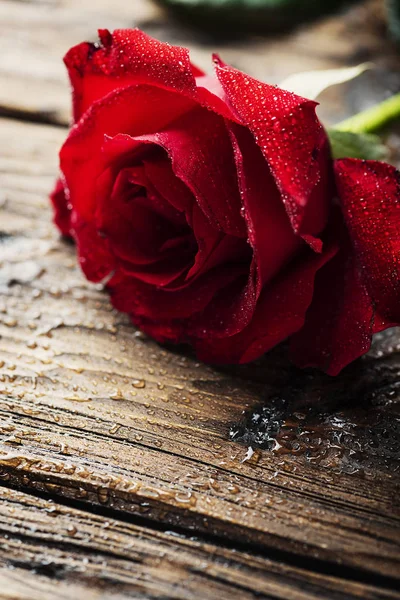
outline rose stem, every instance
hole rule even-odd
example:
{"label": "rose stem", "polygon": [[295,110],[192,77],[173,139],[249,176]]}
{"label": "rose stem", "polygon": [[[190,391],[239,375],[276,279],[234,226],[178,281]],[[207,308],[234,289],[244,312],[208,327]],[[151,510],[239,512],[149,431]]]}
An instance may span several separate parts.
{"label": "rose stem", "polygon": [[337,130],[355,133],[372,133],[378,131],[393,120],[400,119],[400,92],[378,104],[355,115],[335,125],[333,129]]}

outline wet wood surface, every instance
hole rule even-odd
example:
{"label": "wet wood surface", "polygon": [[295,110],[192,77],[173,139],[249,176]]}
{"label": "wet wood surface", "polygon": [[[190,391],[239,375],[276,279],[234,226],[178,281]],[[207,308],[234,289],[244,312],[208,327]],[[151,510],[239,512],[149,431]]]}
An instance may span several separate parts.
{"label": "wet wood surface", "polygon": [[[386,39],[379,2],[371,2],[279,38],[216,41],[186,29],[147,1],[54,1],[0,1],[0,235],[0,599],[167,598],[305,598],[400,598],[399,423],[400,334],[395,329],[377,337],[370,353],[333,379],[313,371],[302,372],[289,365],[282,347],[251,366],[217,369],[199,364],[186,350],[161,347],[135,330],[126,316],[114,311],[101,287],[86,282],[76,264],[74,247],[59,238],[53,226],[47,196],[57,171],[57,151],[64,138],[69,117],[69,95],[61,58],[67,48],[83,39],[93,39],[96,27],[140,26],[156,37],[191,46],[194,60],[209,71],[209,55],[216,46],[225,60],[265,80],[276,82],[293,72],[373,60],[378,67],[352,83],[324,95],[320,113],[330,123],[400,89],[399,60],[395,47]],[[400,141],[393,132],[389,137],[394,159]]]}

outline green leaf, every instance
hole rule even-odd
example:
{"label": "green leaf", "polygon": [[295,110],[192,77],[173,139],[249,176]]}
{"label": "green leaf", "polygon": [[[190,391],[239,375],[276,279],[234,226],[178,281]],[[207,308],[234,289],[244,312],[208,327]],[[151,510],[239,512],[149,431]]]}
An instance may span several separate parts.
{"label": "green leaf", "polygon": [[334,159],[343,158],[358,158],[368,160],[387,160],[389,152],[379,137],[373,134],[354,133],[352,132],[329,129],[327,132],[331,144],[332,154]]}
{"label": "green leaf", "polygon": [[280,83],[279,87],[292,92],[298,95],[308,99],[314,100],[326,89],[334,85],[337,85],[352,80],[368,69],[372,67],[372,63],[364,63],[357,66],[346,68],[323,70],[319,70],[297,73],[290,76]]}
{"label": "green leaf", "polygon": [[374,133],[380,130],[391,122],[400,120],[400,92],[377,104],[339,123],[335,124],[334,129],[337,130],[356,133]]}

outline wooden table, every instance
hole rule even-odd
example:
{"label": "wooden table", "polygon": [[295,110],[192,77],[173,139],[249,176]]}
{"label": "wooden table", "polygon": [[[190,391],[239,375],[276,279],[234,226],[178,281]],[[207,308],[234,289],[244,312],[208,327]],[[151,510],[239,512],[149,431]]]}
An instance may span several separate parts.
{"label": "wooden table", "polygon": [[[209,54],[216,46],[226,61],[272,83],[295,71],[346,65],[372,59],[378,67],[354,82],[324,95],[320,114],[327,122],[341,118],[400,89],[399,58],[394,47],[385,38],[380,2],[372,1],[281,38],[218,42],[184,28],[146,0],[30,0],[0,0],[0,443],[0,598],[17,600],[158,598],[219,599],[279,598],[284,599],[400,598],[399,421],[400,334],[394,330],[377,337],[370,354],[333,379],[313,371],[302,372],[287,363],[284,349],[278,349],[251,366],[217,369],[204,366],[183,350],[163,348],[136,331],[126,316],[114,311],[101,287],[86,282],[76,265],[74,247],[60,240],[53,226],[47,196],[57,171],[57,151],[64,138],[69,117],[69,95],[61,57],[72,44],[95,37],[96,27],[138,26],[165,40],[190,45],[194,60],[209,70]],[[399,137],[391,133],[389,141],[394,149],[399,148]]]}

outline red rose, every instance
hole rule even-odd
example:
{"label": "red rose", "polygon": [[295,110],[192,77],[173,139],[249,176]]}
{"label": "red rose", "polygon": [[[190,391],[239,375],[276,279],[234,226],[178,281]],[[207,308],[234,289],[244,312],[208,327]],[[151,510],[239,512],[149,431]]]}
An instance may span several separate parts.
{"label": "red rose", "polygon": [[256,80],[215,59],[216,78],[205,76],[191,64],[187,50],[154,40],[138,30],[117,30],[113,34],[100,30],[100,44],[83,43],[71,49],[65,58],[73,89],[74,124],[60,153],[61,180],[52,196],[57,226],[76,240],[81,267],[91,281],[106,281],[114,306],[130,314],[134,323],[159,341],[190,342],[202,360],[219,363],[251,361],[290,336],[293,357],[300,365],[316,365],[333,374],[369,348],[372,333],[399,322],[399,233],[395,228],[399,214],[399,174],[387,164],[349,159],[331,162],[328,139],[315,114],[316,103]]}

